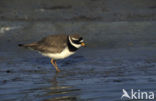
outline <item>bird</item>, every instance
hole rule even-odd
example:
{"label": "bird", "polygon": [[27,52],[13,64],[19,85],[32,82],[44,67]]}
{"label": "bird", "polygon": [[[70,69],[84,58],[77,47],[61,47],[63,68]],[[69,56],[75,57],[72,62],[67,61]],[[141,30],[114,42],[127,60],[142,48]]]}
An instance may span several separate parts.
{"label": "bird", "polygon": [[60,72],[60,70],[57,65],[56,60],[63,59],[68,57],[72,55],[82,46],[86,46],[84,42],[83,37],[78,34],[51,34],[53,35],[49,35],[36,42],[34,42],[26,44],[18,44],[18,46],[27,48],[38,51],[40,53],[44,56],[51,58],[50,63],[51,61],[51,64],[55,67],[56,71],[56,72]]}

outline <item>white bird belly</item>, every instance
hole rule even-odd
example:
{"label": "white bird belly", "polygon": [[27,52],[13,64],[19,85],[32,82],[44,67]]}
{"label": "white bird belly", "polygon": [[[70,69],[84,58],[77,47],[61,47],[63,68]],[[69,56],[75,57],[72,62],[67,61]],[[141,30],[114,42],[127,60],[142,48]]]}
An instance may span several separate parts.
{"label": "white bird belly", "polygon": [[57,59],[63,59],[75,53],[76,52],[70,52],[67,46],[61,53],[42,53],[43,56],[46,56],[56,60]]}

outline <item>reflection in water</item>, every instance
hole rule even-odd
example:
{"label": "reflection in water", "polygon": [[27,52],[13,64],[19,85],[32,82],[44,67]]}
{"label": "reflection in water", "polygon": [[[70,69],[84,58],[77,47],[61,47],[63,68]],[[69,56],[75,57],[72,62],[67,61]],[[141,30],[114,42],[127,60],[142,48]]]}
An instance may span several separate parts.
{"label": "reflection in water", "polygon": [[57,80],[59,74],[57,72],[56,74],[51,81],[52,85],[52,86],[47,89],[49,89],[49,93],[48,91],[46,95],[45,96],[49,99],[42,100],[45,101],[77,101],[77,98],[76,95],[77,97],[76,92],[74,96],[74,92],[81,90],[79,89],[75,89],[71,86],[63,86],[65,85],[61,86],[60,86]]}
{"label": "reflection in water", "polygon": [[63,97],[53,98],[52,98],[44,100],[42,101],[77,101],[76,97],[72,96],[74,97],[70,96],[61,96]]}

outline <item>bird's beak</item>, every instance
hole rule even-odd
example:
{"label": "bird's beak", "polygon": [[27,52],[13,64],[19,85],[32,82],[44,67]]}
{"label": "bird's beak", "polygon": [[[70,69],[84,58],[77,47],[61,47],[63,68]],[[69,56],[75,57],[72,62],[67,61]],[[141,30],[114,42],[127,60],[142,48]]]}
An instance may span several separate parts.
{"label": "bird's beak", "polygon": [[86,46],[84,42],[83,43],[82,41],[81,46],[85,47]]}

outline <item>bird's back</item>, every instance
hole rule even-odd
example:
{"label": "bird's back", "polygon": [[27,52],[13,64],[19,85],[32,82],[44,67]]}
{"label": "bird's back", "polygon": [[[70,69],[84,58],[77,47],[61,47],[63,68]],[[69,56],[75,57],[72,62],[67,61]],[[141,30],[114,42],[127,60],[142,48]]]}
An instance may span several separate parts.
{"label": "bird's back", "polygon": [[58,34],[56,35],[50,35],[46,37],[45,37],[39,41],[38,42],[34,42],[29,44],[22,45],[25,47],[27,47],[38,51],[44,53],[58,53],[62,52],[62,51],[67,45],[67,35],[63,34]]}

